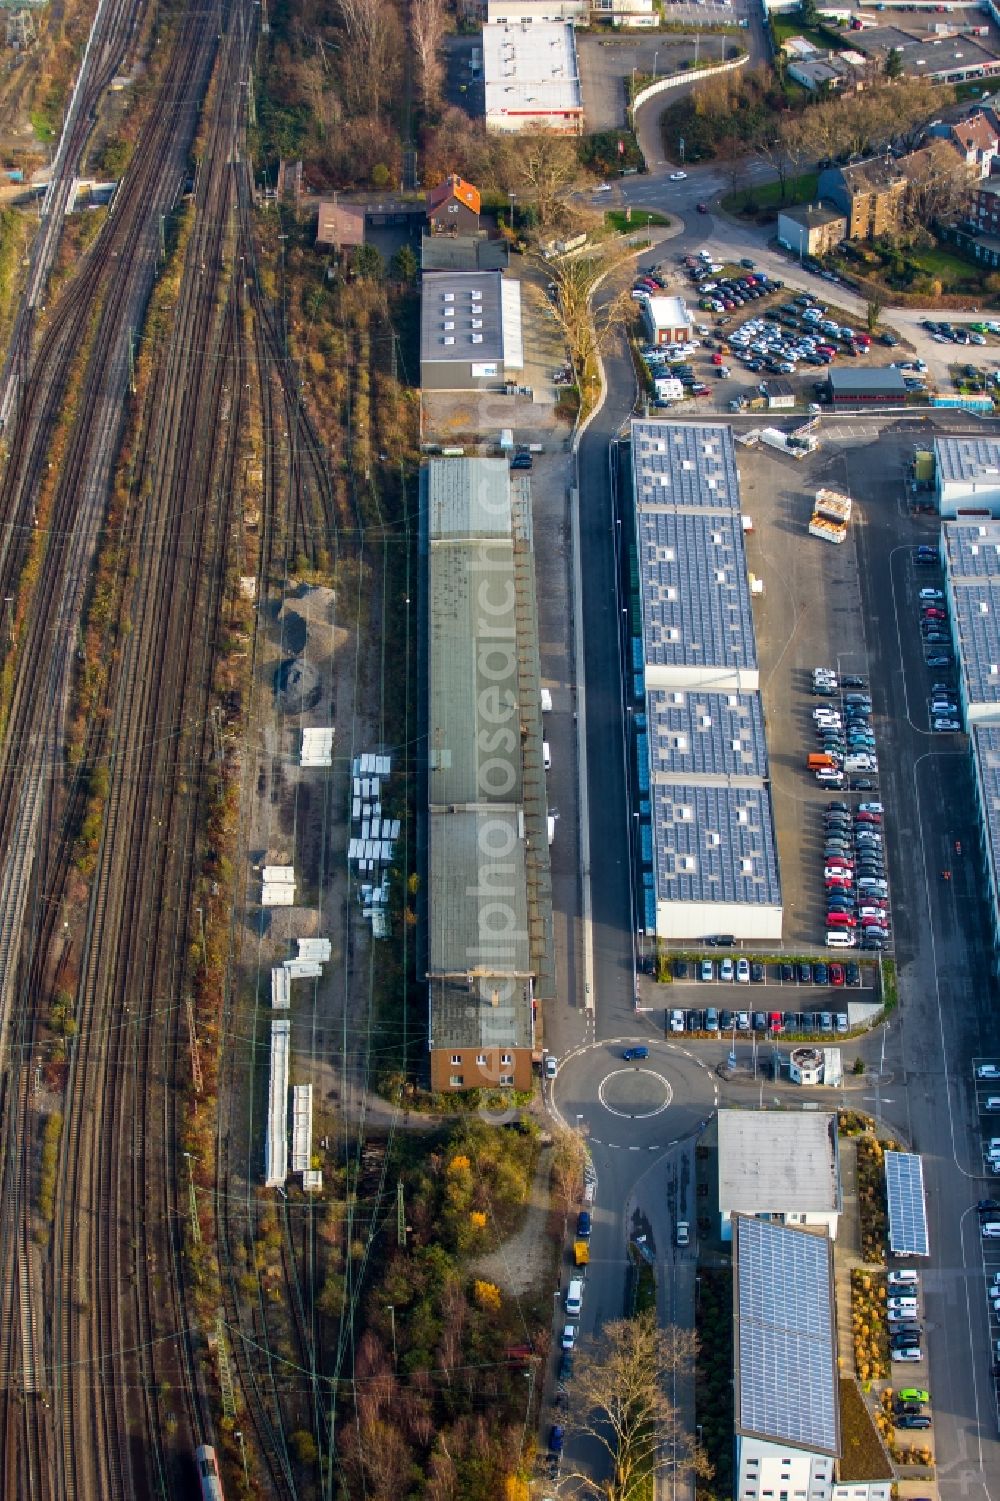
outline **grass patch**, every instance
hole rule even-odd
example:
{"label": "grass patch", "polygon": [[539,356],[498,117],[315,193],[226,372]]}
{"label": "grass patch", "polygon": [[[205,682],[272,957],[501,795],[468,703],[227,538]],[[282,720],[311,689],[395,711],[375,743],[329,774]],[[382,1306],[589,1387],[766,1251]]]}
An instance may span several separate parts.
{"label": "grass patch", "polygon": [[805,27],[795,18],[784,19],[773,14],[770,19],[776,45],[780,48],[783,43],[791,37],[799,36],[810,42],[820,51],[835,50],[846,50],[849,45],[848,40],[831,29],[825,28]]}
{"label": "grass patch", "polygon": [[898,1005],[898,985],[895,959],[889,958],[882,958],[880,965],[881,996],[884,1009],[887,1014],[893,1010]]}
{"label": "grass patch", "polygon": [[669,226],[671,222],[670,217],[656,211],[637,209],[632,212],[631,221],[627,220],[625,210],[608,210],[605,215],[606,225],[619,233],[623,233],[651,226]]}
{"label": "grass patch", "polygon": [[944,290],[948,290],[948,283],[960,282],[966,284],[979,280],[977,273],[978,268],[958,254],[939,248],[926,248],[907,251],[907,258],[917,269],[944,282]]}
{"label": "grass patch", "polygon": [[761,210],[776,209],[789,205],[815,202],[818,197],[818,173],[810,172],[786,180],[782,195],[782,185],[776,181],[739,189],[724,196],[721,201],[721,206],[725,212],[735,215],[753,215]]}

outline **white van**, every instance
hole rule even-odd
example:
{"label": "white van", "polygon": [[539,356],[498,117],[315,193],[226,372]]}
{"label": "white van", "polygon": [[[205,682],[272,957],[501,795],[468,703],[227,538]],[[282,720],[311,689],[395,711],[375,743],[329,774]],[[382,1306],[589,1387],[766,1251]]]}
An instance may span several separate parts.
{"label": "white van", "polygon": [[833,949],[842,949],[855,947],[855,938],[852,931],[836,930],[827,931],[826,938],[826,947]]}
{"label": "white van", "polygon": [[546,771],[551,770],[552,761],[550,747],[548,741],[543,741],[542,749],[543,757],[543,766]]}
{"label": "white van", "polygon": [[540,695],[541,709],[543,713],[552,712],[553,704],[551,693],[549,689],[543,687],[540,691]]}
{"label": "white van", "polygon": [[981,1234],[983,1239],[1000,1239],[1000,1223],[992,1222],[988,1222],[981,1225]]}
{"label": "white van", "polygon": [[1000,1096],[994,1095],[986,1097],[982,1104],[982,1109],[987,1112],[1000,1112]]}
{"label": "white van", "polygon": [[576,1317],[580,1315],[582,1308],[583,1284],[582,1279],[572,1279],[569,1283],[566,1296],[565,1305],[567,1314],[571,1316]]}
{"label": "white van", "polygon": [[919,1273],[913,1269],[897,1269],[889,1272],[887,1280],[890,1288],[901,1287],[909,1287],[916,1288],[919,1284]]}

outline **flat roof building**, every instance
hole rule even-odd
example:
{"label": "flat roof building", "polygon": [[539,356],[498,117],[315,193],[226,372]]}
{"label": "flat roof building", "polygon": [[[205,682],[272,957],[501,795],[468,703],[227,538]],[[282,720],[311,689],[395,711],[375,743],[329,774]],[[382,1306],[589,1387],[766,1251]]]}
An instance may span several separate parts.
{"label": "flat roof building", "polygon": [[718,1112],[718,1193],[722,1239],[730,1239],[735,1215],[755,1216],[778,1223],[820,1227],[835,1239],[842,1203],[836,1113],[829,1112],[803,1113],[724,1109]]}
{"label": "flat roof building", "polygon": [[990,437],[954,437],[934,438],[935,492],[938,508],[943,518],[950,519],[964,515],[1000,518],[1000,443]]}
{"label": "flat roof building", "polygon": [[693,315],[681,297],[652,295],[644,300],[641,307],[641,315],[645,331],[650,342],[659,345],[685,342],[691,338],[694,326]]}
{"label": "flat roof building", "polygon": [[569,22],[489,23],[482,29],[485,85],[485,117],[487,129],[506,132],[544,128],[566,134],[580,134],[583,128],[583,104],[577,60],[574,26]]}
{"label": "flat roof building", "polygon": [[971,746],[980,836],[980,859],[991,922],[994,952],[994,973],[1000,975],[1000,725],[973,724],[971,728]]}
{"label": "flat roof building", "polygon": [[530,481],[523,475],[512,477],[505,459],[443,459],[431,461],[421,476],[421,549],[426,562],[427,615],[422,627],[422,655],[426,663],[426,809],[421,840],[425,870],[424,968],[428,982],[431,1083],[436,1091],[499,1087],[531,1088],[536,1001],[553,995],[551,898],[530,508]]}
{"label": "flat roof building", "polygon": [[634,697],[639,707],[633,718],[641,866],[641,925],[663,939],[690,939],[721,931],[761,942],[781,938],[782,905],[755,642],[733,440],[729,427],[635,420],[632,425],[634,528],[641,619],[633,622]]}
{"label": "flat roof building", "polygon": [[422,279],[420,348],[421,360],[421,386],[428,390],[466,390],[502,388],[510,377],[519,375],[523,367],[520,282],[503,278],[500,271],[450,272],[427,273]]}
{"label": "flat roof building", "polygon": [[852,369],[831,367],[827,379],[828,399],[834,404],[884,403],[901,405],[905,403],[907,393],[903,375],[899,370],[888,367],[884,368]]}
{"label": "flat roof building", "polygon": [[1000,723],[1000,522],[949,522],[942,528],[941,545],[945,571],[945,591],[949,612],[949,624],[959,672],[961,704],[966,728],[975,723]]}

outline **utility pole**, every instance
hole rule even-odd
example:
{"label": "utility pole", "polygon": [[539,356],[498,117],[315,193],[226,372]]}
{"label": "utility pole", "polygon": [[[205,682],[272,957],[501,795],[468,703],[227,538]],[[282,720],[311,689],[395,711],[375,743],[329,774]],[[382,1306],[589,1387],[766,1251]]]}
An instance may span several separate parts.
{"label": "utility pole", "polygon": [[200,1052],[196,1033],[192,999],[189,995],[185,1001],[189,1040],[192,1074],[196,1094],[202,1094],[203,1080],[200,1062]]}
{"label": "utility pole", "polygon": [[398,1180],[397,1185],[397,1245],[404,1248],[406,1244],[406,1229],[405,1216],[404,1193],[402,1180]]}
{"label": "utility pole", "polygon": [[224,1417],[231,1419],[235,1418],[236,1410],[232,1373],[226,1344],[224,1315],[223,1308],[217,1309],[215,1333],[217,1360]]}
{"label": "utility pole", "polygon": [[201,943],[203,964],[207,967],[207,947],[206,942],[203,909],[200,905],[194,909],[197,913],[199,917],[200,939]]}
{"label": "utility pole", "polygon": [[133,339],[133,331],[129,329],[128,348],[129,384],[130,393],[134,395],[136,390]]}
{"label": "utility pole", "polygon": [[185,1151],[183,1155],[187,1161],[189,1182],[189,1210],[191,1222],[192,1238],[195,1244],[201,1244],[201,1237],[200,1224],[197,1213],[197,1207],[194,1182],[193,1181],[193,1160],[191,1154]]}

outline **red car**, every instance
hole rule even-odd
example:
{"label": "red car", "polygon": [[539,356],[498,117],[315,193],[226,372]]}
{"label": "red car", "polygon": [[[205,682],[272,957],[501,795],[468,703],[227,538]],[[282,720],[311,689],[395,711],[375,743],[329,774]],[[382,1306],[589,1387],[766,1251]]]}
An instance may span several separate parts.
{"label": "red car", "polygon": [[945,611],[936,607],[930,606],[925,606],[922,610],[922,616],[924,619],[943,620],[947,619],[947,615]]}
{"label": "red car", "polygon": [[854,928],[856,925],[856,919],[850,914],[845,912],[833,911],[827,913],[827,924],[831,927],[841,927]]}
{"label": "red car", "polygon": [[700,214],[706,214],[709,212],[708,205],[703,202],[698,202],[696,206],[697,212]]}
{"label": "red car", "polygon": [[845,985],[845,973],[842,965],[834,963],[830,965],[829,972],[830,981],[833,986],[838,987]]}
{"label": "red car", "polygon": [[782,1013],[778,1012],[773,1012],[769,1014],[769,1028],[772,1033],[781,1033],[783,1029],[783,1020]]}
{"label": "red car", "polygon": [[855,816],[855,820],[856,824],[865,824],[877,826],[881,825],[882,819],[880,814],[859,811]]}

